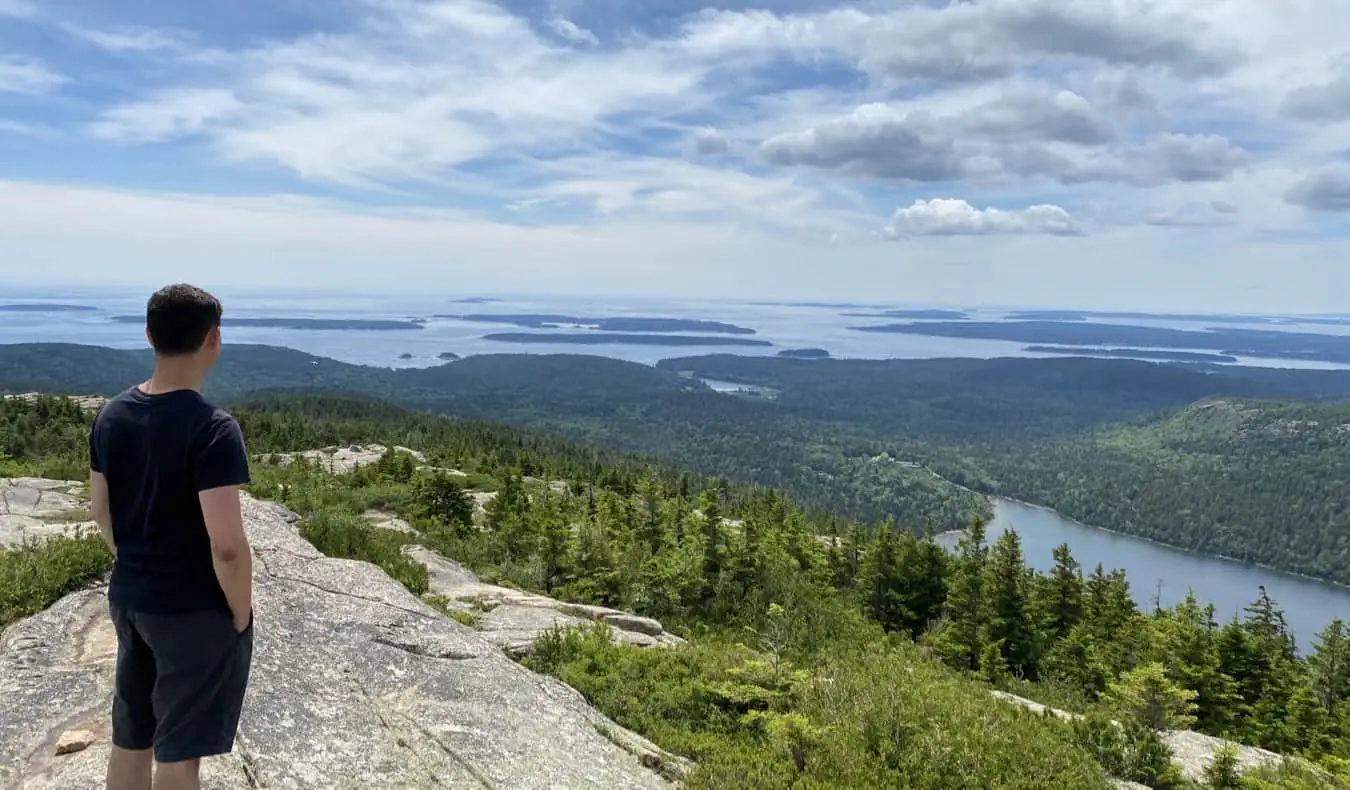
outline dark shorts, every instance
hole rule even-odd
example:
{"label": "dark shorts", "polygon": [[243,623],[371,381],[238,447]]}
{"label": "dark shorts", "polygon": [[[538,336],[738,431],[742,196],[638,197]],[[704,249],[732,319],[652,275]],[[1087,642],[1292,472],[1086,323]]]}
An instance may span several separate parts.
{"label": "dark shorts", "polygon": [[253,622],[241,633],[236,631],[227,611],[206,611],[168,616],[125,611],[115,604],[109,607],[118,638],[114,701],[112,712],[112,744],[133,751],[153,748],[156,762],[170,763],[229,753],[233,746],[247,686],[252,656]]}

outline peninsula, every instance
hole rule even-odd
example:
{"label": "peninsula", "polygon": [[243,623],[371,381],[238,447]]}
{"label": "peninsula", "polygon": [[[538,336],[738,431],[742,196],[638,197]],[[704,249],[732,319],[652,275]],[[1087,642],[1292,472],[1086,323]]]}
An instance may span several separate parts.
{"label": "peninsula", "polygon": [[1236,357],[1230,355],[1168,350],[1128,348],[1103,348],[1041,345],[1030,345],[1023,348],[1025,352],[1056,354],[1079,356],[1112,357],[1163,361],[1233,363],[1238,361]]}
{"label": "peninsula", "polygon": [[658,346],[745,346],[768,347],[773,345],[769,341],[739,337],[621,333],[568,332],[561,333],[495,333],[484,336],[485,340],[514,343],[581,344],[589,345],[616,344]]}
{"label": "peninsula", "polygon": [[529,329],[566,328],[621,332],[704,332],[721,334],[752,335],[757,333],[752,329],[718,321],[678,318],[625,316],[613,317],[581,317],[553,314],[481,314],[459,315],[437,314],[434,318],[453,319],[471,322],[507,324]]}

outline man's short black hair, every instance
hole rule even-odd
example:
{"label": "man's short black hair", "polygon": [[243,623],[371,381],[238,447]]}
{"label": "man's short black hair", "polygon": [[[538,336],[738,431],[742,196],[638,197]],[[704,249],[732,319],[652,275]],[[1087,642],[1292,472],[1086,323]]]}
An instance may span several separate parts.
{"label": "man's short black hair", "polygon": [[203,289],[186,284],[173,284],[160,289],[149,298],[147,305],[146,324],[151,343],[156,353],[165,356],[184,356],[194,353],[202,348],[211,330],[221,325],[222,307],[218,299]]}

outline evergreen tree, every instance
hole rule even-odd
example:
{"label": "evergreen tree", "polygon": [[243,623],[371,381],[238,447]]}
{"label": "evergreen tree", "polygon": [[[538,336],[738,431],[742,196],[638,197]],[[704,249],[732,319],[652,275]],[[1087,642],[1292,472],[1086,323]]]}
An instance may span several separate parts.
{"label": "evergreen tree", "polygon": [[1338,618],[1329,623],[1317,636],[1314,651],[1309,658],[1312,686],[1328,715],[1334,720],[1341,711],[1341,706],[1350,696],[1350,636],[1343,621]]}
{"label": "evergreen tree", "polygon": [[1037,639],[1031,616],[1029,595],[1031,575],[1025,563],[1020,538],[1016,530],[1008,529],[996,540],[990,552],[984,576],[984,598],[989,612],[984,624],[984,641],[999,645],[1004,665],[1014,676],[1034,679],[1037,673]]}
{"label": "evergreen tree", "polygon": [[936,637],[939,651],[954,667],[972,670],[978,669],[984,643],[984,630],[988,617],[988,608],[984,599],[984,573],[987,562],[986,525],[982,519],[974,519],[958,543],[945,609],[945,626]]}
{"label": "evergreen tree", "polygon": [[1064,639],[1084,617],[1084,583],[1079,563],[1074,559],[1068,544],[1061,544],[1053,550],[1054,566],[1049,575],[1038,580],[1037,590],[1037,606],[1048,637],[1051,642]]}

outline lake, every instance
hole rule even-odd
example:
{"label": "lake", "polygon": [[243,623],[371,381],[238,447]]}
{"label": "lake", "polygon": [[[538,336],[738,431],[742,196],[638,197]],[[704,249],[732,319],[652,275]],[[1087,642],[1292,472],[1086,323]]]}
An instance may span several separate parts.
{"label": "lake", "polygon": [[1158,596],[1165,607],[1183,600],[1189,586],[1201,602],[1215,604],[1217,621],[1223,624],[1257,598],[1259,585],[1283,608],[1288,624],[1299,641],[1301,652],[1308,652],[1315,634],[1336,617],[1350,620],[1350,589],[1248,565],[1178,550],[1144,540],[1083,525],[1052,511],[996,497],[994,519],[988,527],[989,543],[1011,527],[1020,534],[1028,565],[1042,571],[1053,568],[1052,550],[1066,542],[1087,575],[1100,563],[1107,569],[1121,568],[1126,572],[1136,602],[1150,612]]}

